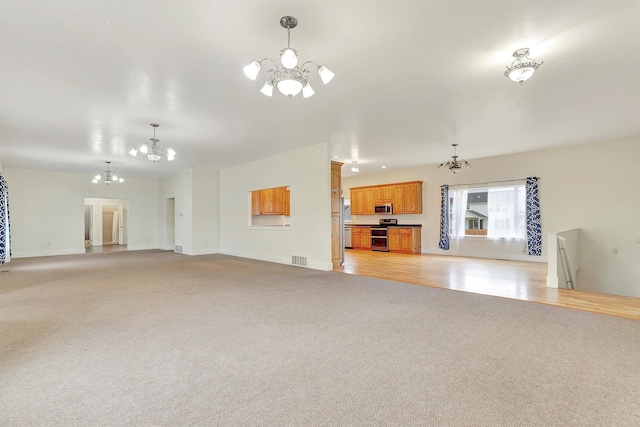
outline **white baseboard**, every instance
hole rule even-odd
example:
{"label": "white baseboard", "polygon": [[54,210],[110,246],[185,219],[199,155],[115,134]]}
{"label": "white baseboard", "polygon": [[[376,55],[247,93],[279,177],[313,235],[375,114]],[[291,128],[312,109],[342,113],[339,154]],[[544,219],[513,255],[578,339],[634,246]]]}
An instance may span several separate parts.
{"label": "white baseboard", "polygon": [[[243,251],[221,249],[218,253],[227,255],[264,261],[293,266],[291,256],[286,256]],[[325,271],[329,271],[333,270],[333,264],[330,262],[323,262],[307,259],[307,264],[306,268]]]}
{"label": "white baseboard", "polygon": [[130,244],[126,246],[128,250],[143,250],[158,249],[162,249],[157,245],[132,245]]}
{"label": "white baseboard", "polygon": [[23,251],[13,252],[11,256],[13,260],[13,258],[24,258],[35,257],[52,256],[67,255],[82,254],[86,252],[84,248],[80,249],[51,249],[32,251]]}
{"label": "white baseboard", "polygon": [[454,256],[477,258],[501,260],[520,261],[547,263],[547,256],[535,256],[522,254],[489,253],[468,251],[444,250],[440,250],[431,253],[423,252],[425,254],[443,255]]}

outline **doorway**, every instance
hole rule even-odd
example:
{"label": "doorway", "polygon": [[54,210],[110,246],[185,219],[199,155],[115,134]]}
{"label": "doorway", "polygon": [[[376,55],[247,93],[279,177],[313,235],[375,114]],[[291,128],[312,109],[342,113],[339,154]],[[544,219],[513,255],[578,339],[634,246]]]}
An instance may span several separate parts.
{"label": "doorway", "polygon": [[102,246],[111,245],[119,245],[122,243],[121,228],[121,206],[117,205],[102,205]]}
{"label": "doorway", "polygon": [[165,249],[170,250],[175,250],[175,217],[176,219],[175,210],[175,198],[168,198],[166,201],[166,244]]}
{"label": "doorway", "polygon": [[84,242],[85,248],[93,246],[93,205],[84,205],[84,225],[85,223],[84,232]]}
{"label": "doorway", "polygon": [[128,200],[122,199],[111,199],[85,198],[84,203],[84,232],[85,248],[87,252],[94,252],[102,248],[106,249],[110,249],[126,250],[128,229]]}

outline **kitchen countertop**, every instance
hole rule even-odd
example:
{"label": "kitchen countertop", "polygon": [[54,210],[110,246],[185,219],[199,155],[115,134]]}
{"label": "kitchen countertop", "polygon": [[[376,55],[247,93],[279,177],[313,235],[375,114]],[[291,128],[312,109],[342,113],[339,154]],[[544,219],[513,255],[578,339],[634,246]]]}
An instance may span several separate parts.
{"label": "kitchen countertop", "polygon": [[[420,228],[423,226],[420,224],[387,224],[383,227],[389,228],[393,227],[406,228]],[[345,223],[345,227],[378,227],[381,225],[377,224],[365,224],[349,223]]]}

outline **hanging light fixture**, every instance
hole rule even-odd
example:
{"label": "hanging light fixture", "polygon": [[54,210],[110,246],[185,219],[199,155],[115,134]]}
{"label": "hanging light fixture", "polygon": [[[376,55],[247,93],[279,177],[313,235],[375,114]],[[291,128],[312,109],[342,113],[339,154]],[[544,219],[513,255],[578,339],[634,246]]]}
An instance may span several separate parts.
{"label": "hanging light fixture", "polygon": [[529,57],[529,48],[522,48],[515,51],[512,56],[516,58],[503,74],[513,81],[521,84],[530,78],[543,62],[538,63]]}
{"label": "hanging light fixture", "polygon": [[357,160],[353,160],[352,163],[351,171],[354,172],[360,172],[359,168],[357,164]]}
{"label": "hanging light fixture", "polygon": [[335,74],[326,67],[318,64],[312,61],[307,61],[298,67],[298,52],[294,49],[290,47],[290,29],[297,27],[297,19],[291,16],[283,16],[280,21],[280,25],[287,30],[288,39],[287,43],[287,47],[280,50],[280,59],[281,67],[273,60],[269,58],[265,58],[259,61],[254,61],[243,68],[245,75],[252,80],[255,80],[262,67],[262,62],[266,61],[270,61],[275,68],[268,70],[269,77],[260,91],[265,95],[270,97],[272,96],[274,87],[280,92],[290,98],[293,97],[302,91],[303,97],[306,98],[313,96],[315,92],[308,81],[307,74],[311,72],[310,66],[315,66],[316,70],[324,84],[329,83],[333,78]]}
{"label": "hanging light fixture", "polygon": [[111,172],[109,166],[111,162],[109,161],[104,162],[107,164],[107,168],[103,176],[99,175],[96,175],[92,181],[93,183],[97,183],[101,181],[107,184],[108,185],[114,182],[122,183],[125,180],[121,177],[119,177]]}
{"label": "hanging light fixture", "polygon": [[[143,144],[139,149],[135,147],[128,153],[135,157],[138,152],[145,154],[150,161],[155,162],[159,161],[165,154],[158,144],[159,140],[155,138],[155,130],[160,124],[150,123],[153,128],[153,138],[150,138],[151,144]],[[167,148],[166,152],[167,160],[171,161],[175,159],[176,152],[171,148]]]}
{"label": "hanging light fixture", "polygon": [[441,163],[438,168],[445,166],[451,171],[455,174],[456,172],[460,170],[464,167],[470,168],[472,167],[470,163],[463,159],[458,159],[456,152],[457,143],[452,144],[454,150],[454,154],[451,160]]}

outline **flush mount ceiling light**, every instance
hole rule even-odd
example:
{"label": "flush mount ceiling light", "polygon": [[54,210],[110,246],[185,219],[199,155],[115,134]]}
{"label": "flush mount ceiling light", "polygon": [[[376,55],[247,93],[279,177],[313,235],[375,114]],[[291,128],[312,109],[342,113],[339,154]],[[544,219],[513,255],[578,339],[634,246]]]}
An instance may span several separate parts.
{"label": "flush mount ceiling light", "polygon": [[265,95],[270,97],[272,96],[274,87],[280,92],[291,99],[302,90],[303,97],[307,98],[311,96],[315,93],[308,81],[308,75],[311,71],[310,66],[315,66],[316,70],[324,84],[329,83],[333,78],[335,74],[326,67],[318,64],[312,61],[307,61],[298,67],[298,54],[296,50],[290,47],[290,30],[298,25],[296,18],[289,16],[283,16],[280,21],[280,25],[287,30],[288,39],[287,43],[287,47],[280,50],[280,59],[281,67],[273,60],[269,58],[265,58],[259,61],[255,61],[243,68],[245,75],[252,80],[255,80],[262,67],[262,62],[269,61],[273,64],[274,68],[268,70],[269,77],[260,91]]}
{"label": "flush mount ceiling light", "polygon": [[[158,144],[159,140],[155,138],[155,130],[160,124],[150,123],[153,128],[153,138],[150,138],[151,144],[143,144],[139,149],[135,147],[128,153],[135,157],[139,151],[147,156],[148,160],[155,162],[159,161],[165,154]],[[168,162],[175,159],[176,152],[171,148],[167,148],[166,153]]]}
{"label": "flush mount ceiling light", "polygon": [[503,74],[513,81],[521,84],[525,81],[530,78],[543,62],[538,63],[529,57],[529,48],[522,48],[515,51],[512,56],[516,58]]}
{"label": "flush mount ceiling light", "polygon": [[463,159],[458,159],[456,152],[456,146],[459,144],[452,144],[454,150],[454,154],[451,160],[441,163],[438,168],[446,166],[447,168],[455,174],[458,171],[465,167],[471,168],[471,164]]}
{"label": "flush mount ceiling light", "polygon": [[114,182],[118,182],[120,183],[124,182],[124,179],[114,174],[110,171],[109,166],[111,162],[110,161],[106,161],[107,167],[106,171],[105,171],[103,176],[99,175],[96,175],[92,181],[93,183],[97,183],[101,181],[101,180],[108,185]]}
{"label": "flush mount ceiling light", "polygon": [[354,172],[360,172],[358,165],[356,160],[353,160],[352,163],[351,171]]}

